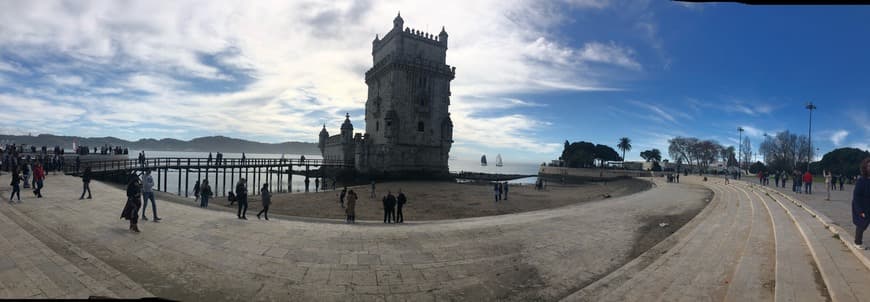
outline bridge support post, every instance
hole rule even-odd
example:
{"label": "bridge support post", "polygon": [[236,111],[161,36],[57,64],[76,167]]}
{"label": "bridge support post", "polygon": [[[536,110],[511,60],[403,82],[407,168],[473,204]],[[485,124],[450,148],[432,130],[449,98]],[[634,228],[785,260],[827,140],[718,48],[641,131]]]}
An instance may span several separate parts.
{"label": "bridge support post", "polygon": [[169,165],[169,161],[167,160],[166,164],[166,168],[164,169],[164,173],[163,182],[164,180],[163,187],[165,192],[168,192],[168,185],[167,187],[168,181],[168,175]]}
{"label": "bridge support post", "polygon": [[180,197],[181,193],[181,169],[180,165],[181,163],[180,159],[181,158],[177,159],[176,163],[178,175],[178,182],[177,186],[178,190],[178,194]]}
{"label": "bridge support post", "polygon": [[190,160],[188,157],[187,162],[187,167],[185,170],[185,189],[184,196],[187,197],[188,197],[189,187],[189,174],[190,164]]}

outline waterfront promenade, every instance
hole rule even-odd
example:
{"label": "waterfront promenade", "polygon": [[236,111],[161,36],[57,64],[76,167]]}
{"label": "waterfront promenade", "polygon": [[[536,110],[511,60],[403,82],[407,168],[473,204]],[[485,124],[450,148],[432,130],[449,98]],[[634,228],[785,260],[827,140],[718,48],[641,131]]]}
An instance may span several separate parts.
{"label": "waterfront promenade", "polygon": [[[129,298],[153,296],[188,301],[265,301],[272,300],[367,301],[535,300],[600,301],[644,300],[739,301],[814,301],[829,298],[838,301],[860,301],[869,294],[870,274],[860,258],[796,201],[738,181],[725,186],[719,178],[704,183],[696,177],[685,177],[682,184],[663,183],[659,178],[652,189],[627,196],[517,214],[391,225],[369,220],[351,226],[330,219],[237,220],[233,214],[158,200],[161,223],[140,221],[141,234],[129,233],[126,221],[118,219],[124,203],[124,191],[97,181],[91,184],[95,199],[77,200],[82,184],[76,177],[49,174],[41,200],[24,191],[23,204],[0,203],[0,248],[7,257],[0,261],[0,298],[86,298],[92,295]],[[670,236],[660,242],[645,242],[644,238],[663,233]],[[698,215],[678,230],[673,225],[701,210]],[[8,199],[8,187],[0,195]],[[0,177],[8,184],[8,174]]]}

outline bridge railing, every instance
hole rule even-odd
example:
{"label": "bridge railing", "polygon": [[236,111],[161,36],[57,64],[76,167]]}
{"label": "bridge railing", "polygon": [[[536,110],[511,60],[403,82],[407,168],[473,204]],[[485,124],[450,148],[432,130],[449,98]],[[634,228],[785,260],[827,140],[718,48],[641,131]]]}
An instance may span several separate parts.
{"label": "bridge railing", "polygon": [[353,166],[352,162],[340,160],[336,160],[287,158],[224,158],[219,161],[217,159],[199,158],[165,157],[155,157],[151,158],[147,158],[143,161],[136,159],[112,160],[101,160],[76,163],[75,160],[67,161],[62,169],[67,174],[83,172],[86,167],[90,167],[93,172],[128,170],[162,169],[185,168],[211,168],[234,167],[264,167],[311,166],[318,167],[322,166],[339,167],[349,167]]}

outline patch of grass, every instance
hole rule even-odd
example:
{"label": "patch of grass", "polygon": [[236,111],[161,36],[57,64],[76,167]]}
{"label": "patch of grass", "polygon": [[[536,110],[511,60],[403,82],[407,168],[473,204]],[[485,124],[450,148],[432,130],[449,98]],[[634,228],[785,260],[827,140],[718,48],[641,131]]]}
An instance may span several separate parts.
{"label": "patch of grass", "polygon": [[840,239],[840,235],[838,234],[834,234],[833,233],[832,238],[840,240],[838,239]]}

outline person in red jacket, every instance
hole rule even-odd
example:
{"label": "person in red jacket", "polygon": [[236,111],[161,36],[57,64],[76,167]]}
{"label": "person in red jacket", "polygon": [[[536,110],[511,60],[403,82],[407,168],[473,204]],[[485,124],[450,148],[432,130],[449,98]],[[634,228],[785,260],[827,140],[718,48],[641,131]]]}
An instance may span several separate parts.
{"label": "person in red jacket", "polygon": [[34,168],[34,172],[33,176],[36,183],[36,186],[33,191],[37,198],[42,198],[43,196],[41,194],[41,190],[43,186],[45,177],[45,173],[44,168],[43,168],[41,163],[38,162],[35,166]]}
{"label": "person in red jacket", "polygon": [[803,176],[803,180],[805,188],[804,191],[805,194],[812,194],[812,176],[810,172],[806,171]]}

